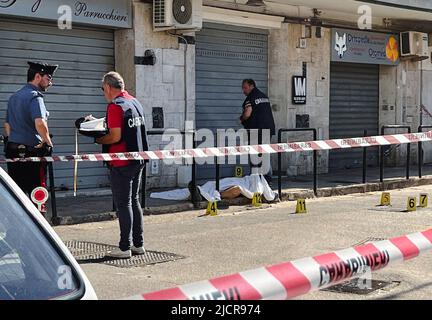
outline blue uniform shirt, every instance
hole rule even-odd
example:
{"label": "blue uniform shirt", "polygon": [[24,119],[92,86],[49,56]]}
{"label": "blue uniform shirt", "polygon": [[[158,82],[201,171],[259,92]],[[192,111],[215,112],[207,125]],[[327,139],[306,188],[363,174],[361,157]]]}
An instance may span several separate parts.
{"label": "blue uniform shirt", "polygon": [[43,98],[43,95],[38,88],[30,84],[28,84],[11,96],[9,100],[6,116],[6,121],[11,127],[11,133],[8,141],[29,146],[35,146],[41,143],[42,139],[37,132],[35,125],[35,119],[40,118],[48,120],[49,113],[46,109]]}

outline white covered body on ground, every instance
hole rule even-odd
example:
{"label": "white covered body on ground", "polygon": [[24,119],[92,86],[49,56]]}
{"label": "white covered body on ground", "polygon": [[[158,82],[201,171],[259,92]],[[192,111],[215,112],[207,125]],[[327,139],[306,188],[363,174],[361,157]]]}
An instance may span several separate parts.
{"label": "white covered body on ground", "polygon": [[[276,194],[270,187],[265,178],[262,175],[254,174],[240,178],[225,178],[220,180],[220,191],[222,192],[233,187],[239,187],[243,196],[249,199],[253,198],[254,193],[261,193],[267,201],[272,201],[276,199]],[[150,197],[154,199],[158,199],[178,201],[187,200],[190,198],[191,194],[188,188],[179,189],[162,192],[151,193]],[[201,196],[208,201],[220,201],[221,197],[220,192],[216,190],[216,181],[210,181],[201,186],[198,186]]]}

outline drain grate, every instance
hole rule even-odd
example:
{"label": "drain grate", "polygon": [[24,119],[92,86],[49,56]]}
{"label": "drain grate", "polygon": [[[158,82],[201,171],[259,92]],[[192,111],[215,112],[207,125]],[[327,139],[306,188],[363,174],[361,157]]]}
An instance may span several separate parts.
{"label": "drain grate", "polygon": [[113,259],[105,256],[106,252],[110,251],[116,248],[116,246],[82,241],[66,241],[65,244],[77,261],[81,264],[101,263],[107,265],[123,268],[139,267],[163,263],[170,262],[186,258],[183,256],[171,253],[152,251],[148,251],[143,255],[134,256],[130,259]]}
{"label": "drain grate", "polygon": [[102,253],[113,250],[115,248],[114,246],[96,243],[80,241],[66,241],[65,244],[75,258],[85,257],[89,255],[100,253],[102,252]]}
{"label": "drain grate", "polygon": [[385,238],[373,237],[369,237],[353,245],[353,247],[362,246],[372,242],[374,242],[386,240]]}
{"label": "drain grate", "polygon": [[380,280],[371,280],[371,286],[366,287],[364,286],[359,286],[359,279],[353,279],[353,280],[324,289],[321,291],[327,291],[337,293],[342,293],[362,295],[367,295],[376,291],[391,287],[395,287],[401,283],[397,281],[388,282]]}

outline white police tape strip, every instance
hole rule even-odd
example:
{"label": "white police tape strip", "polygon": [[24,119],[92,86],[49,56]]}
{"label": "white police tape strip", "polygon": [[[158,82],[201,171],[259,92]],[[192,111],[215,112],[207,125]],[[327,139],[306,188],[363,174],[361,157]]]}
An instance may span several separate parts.
{"label": "white police tape strip", "polygon": [[257,269],[190,284],[182,285],[178,287],[132,297],[129,299],[157,300],[280,300],[293,298],[313,291],[318,290],[352,279],[363,277],[367,271],[375,271],[395,263],[415,258],[421,254],[432,250],[432,228],[427,231],[367,244],[313,257],[305,258],[277,265]]}
{"label": "white police tape strip", "polygon": [[314,151],[353,148],[379,146],[403,144],[432,141],[432,131],[428,132],[365,137],[316,141],[270,144],[247,146],[220,147],[192,149],[169,150],[165,150],[138,152],[131,152],[107,154],[92,154],[63,156],[41,157],[33,157],[22,159],[10,159],[0,158],[0,163],[13,162],[85,162],[129,160],[148,160],[179,159],[204,158],[217,157],[249,155]]}

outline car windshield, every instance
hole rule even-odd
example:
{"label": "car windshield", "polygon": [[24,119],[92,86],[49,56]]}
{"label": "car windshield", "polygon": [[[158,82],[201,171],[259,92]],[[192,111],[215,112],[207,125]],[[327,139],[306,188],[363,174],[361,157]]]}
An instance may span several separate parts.
{"label": "car windshield", "polygon": [[70,265],[61,256],[50,241],[33,220],[21,204],[4,184],[0,177],[0,300],[25,300],[70,299],[78,296],[80,284]]}

